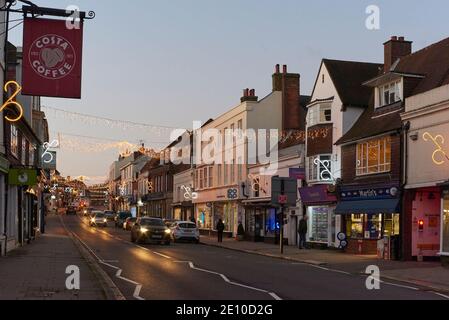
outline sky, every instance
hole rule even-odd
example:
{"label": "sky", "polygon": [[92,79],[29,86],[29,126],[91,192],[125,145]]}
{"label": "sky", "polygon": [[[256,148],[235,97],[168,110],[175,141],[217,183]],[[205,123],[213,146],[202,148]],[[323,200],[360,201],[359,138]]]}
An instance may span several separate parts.
{"label": "sky", "polygon": [[[144,141],[147,147],[161,148],[169,139],[167,134],[172,128],[191,128],[193,121],[204,121],[217,116],[238,105],[243,88],[255,88],[258,96],[263,97],[271,92],[271,76],[276,64],[287,64],[290,72],[301,73],[301,94],[310,95],[322,58],[375,62],[383,63],[383,43],[393,35],[402,36],[414,42],[413,47],[415,51],[449,36],[447,21],[449,2],[445,0],[422,1],[418,0],[375,1],[351,0],[342,1],[256,0],[135,0],[126,2],[113,0],[34,0],[38,6],[62,8],[75,5],[84,11],[94,10],[97,18],[85,22],[83,64],[83,88],[81,100],[43,98],[43,106],[84,114],[165,127],[150,129],[117,126],[112,127],[110,122],[89,120],[52,111],[47,112],[52,139],[61,138],[61,147],[58,151],[58,167],[62,174],[74,177],[87,176],[92,184],[106,180],[110,164],[118,157],[118,149],[109,149],[119,141],[128,141],[134,145]],[[370,4],[380,7],[380,30],[368,30],[365,25],[368,15],[365,11]],[[10,41],[19,47],[22,43],[22,30],[20,26],[10,31]]]}

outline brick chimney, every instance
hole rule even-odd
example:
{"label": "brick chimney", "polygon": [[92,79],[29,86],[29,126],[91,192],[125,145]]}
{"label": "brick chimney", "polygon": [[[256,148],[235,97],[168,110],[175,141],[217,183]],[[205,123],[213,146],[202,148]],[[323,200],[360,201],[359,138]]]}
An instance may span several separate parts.
{"label": "brick chimney", "polygon": [[300,75],[296,73],[288,73],[287,65],[283,65],[282,74],[280,71],[280,65],[278,64],[275,68],[275,72],[273,75],[273,92],[278,91],[282,91],[283,130],[304,130],[304,125],[300,119],[304,119],[303,110],[300,106]]}
{"label": "brick chimney", "polygon": [[404,37],[393,36],[390,40],[384,43],[384,71],[385,73],[389,72],[392,66],[399,59],[408,55],[412,54],[412,41],[406,41]]}
{"label": "brick chimney", "polygon": [[251,89],[251,90],[247,88],[243,90],[243,95],[241,99],[241,103],[249,101],[253,102],[257,102],[258,100],[258,98],[255,93],[255,89]]}

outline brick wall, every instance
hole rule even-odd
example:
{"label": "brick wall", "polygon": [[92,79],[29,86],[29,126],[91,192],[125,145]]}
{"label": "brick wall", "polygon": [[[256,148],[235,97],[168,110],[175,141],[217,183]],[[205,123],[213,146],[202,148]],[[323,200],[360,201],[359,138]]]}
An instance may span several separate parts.
{"label": "brick wall", "polygon": [[[311,157],[316,155],[325,154],[333,154],[333,124],[327,124],[325,125],[320,125],[314,126],[309,128],[307,138],[307,157]],[[322,129],[327,129],[327,134],[311,135],[310,132],[317,130],[321,130]]]}

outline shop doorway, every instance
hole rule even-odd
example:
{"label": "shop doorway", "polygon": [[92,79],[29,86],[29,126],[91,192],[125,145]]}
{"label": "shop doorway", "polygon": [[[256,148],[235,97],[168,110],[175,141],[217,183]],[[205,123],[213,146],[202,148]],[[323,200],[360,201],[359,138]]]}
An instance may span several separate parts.
{"label": "shop doorway", "polygon": [[263,242],[264,240],[263,234],[264,226],[263,215],[258,212],[255,216],[255,242]]}

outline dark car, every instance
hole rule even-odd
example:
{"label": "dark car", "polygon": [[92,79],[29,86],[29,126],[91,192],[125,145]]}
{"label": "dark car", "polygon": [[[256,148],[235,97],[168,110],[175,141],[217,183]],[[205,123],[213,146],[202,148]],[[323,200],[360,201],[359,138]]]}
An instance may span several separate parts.
{"label": "dark car", "polygon": [[122,211],[124,212],[119,212],[115,218],[115,226],[118,228],[122,228],[124,223],[128,217],[129,218],[133,216],[132,215],[131,212]]}
{"label": "dark car", "polygon": [[139,218],[134,225],[131,231],[131,242],[143,243],[152,242],[156,242],[161,244],[170,245],[171,241],[171,229],[167,228],[162,219],[144,217],[146,218]]}
{"label": "dark car", "polygon": [[105,214],[108,221],[115,221],[115,212],[111,211],[105,211]]}
{"label": "dark car", "polygon": [[66,215],[77,215],[77,211],[76,207],[70,206],[67,208]]}

